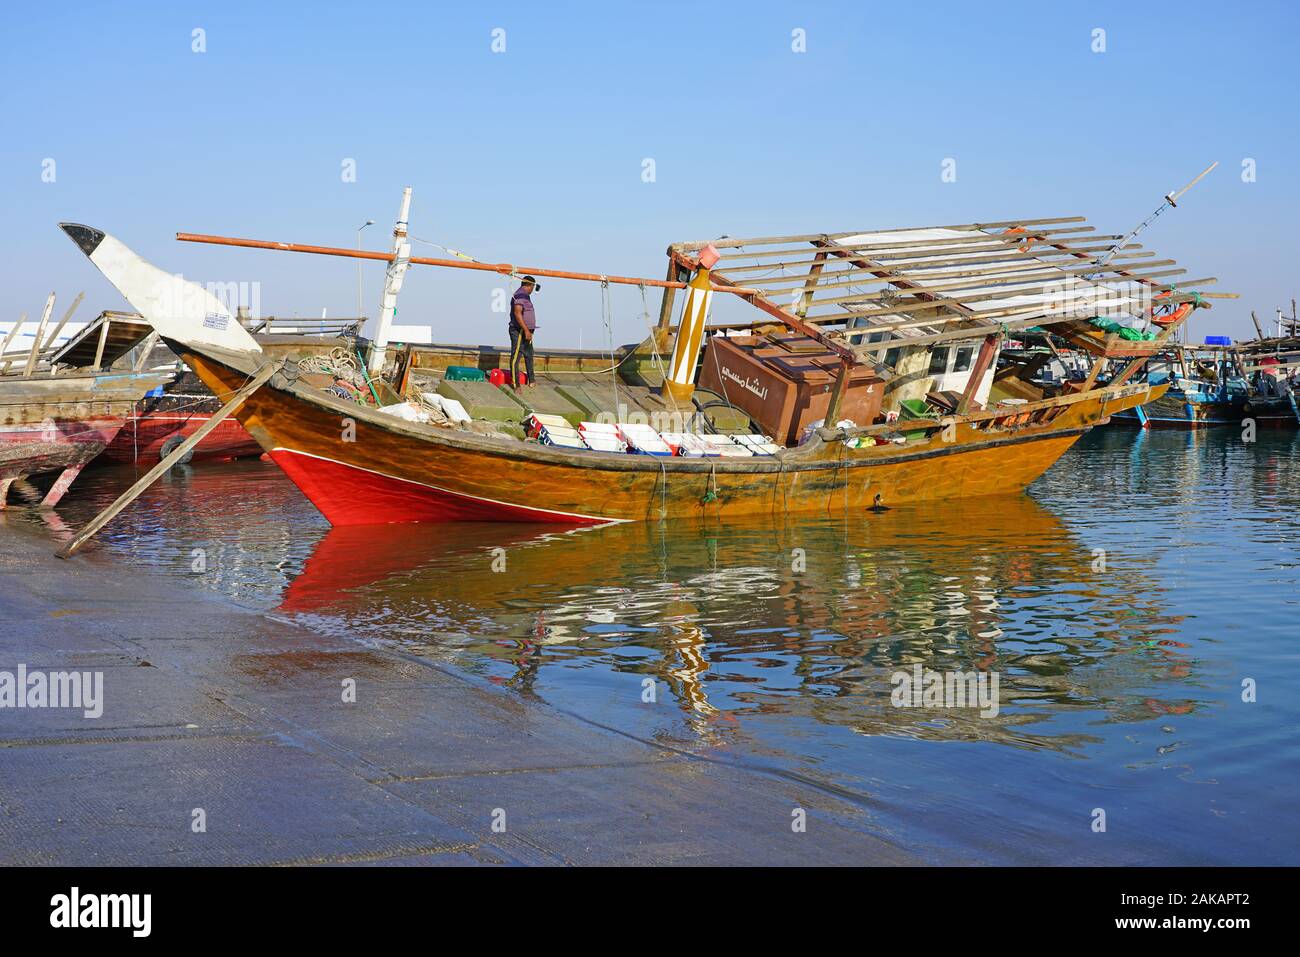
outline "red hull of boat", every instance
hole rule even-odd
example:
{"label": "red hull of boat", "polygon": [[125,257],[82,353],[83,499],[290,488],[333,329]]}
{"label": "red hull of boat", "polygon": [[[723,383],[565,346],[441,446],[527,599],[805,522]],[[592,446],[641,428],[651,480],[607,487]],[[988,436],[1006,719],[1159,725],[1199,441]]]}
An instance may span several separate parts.
{"label": "red hull of boat", "polygon": [[0,479],[29,475],[83,465],[92,459],[111,442],[122,426],[122,418],[115,416],[101,416],[83,421],[53,421],[47,424],[0,426]]}
{"label": "red hull of boat", "polygon": [[[208,420],[209,415],[205,413],[188,414],[180,413],[146,413],[129,419],[103,453],[103,458],[116,463],[140,463],[148,465],[156,464],[162,458],[162,447],[174,436],[188,437]],[[228,418],[220,423],[193,448],[192,461],[227,459],[262,455],[262,449],[235,418]]]}
{"label": "red hull of boat", "polygon": [[356,467],[332,460],[287,449],[274,449],[269,454],[274,461],[334,526],[366,525],[415,522],[481,521],[494,522],[548,522],[571,526],[602,524],[608,520],[516,505],[454,492]]}

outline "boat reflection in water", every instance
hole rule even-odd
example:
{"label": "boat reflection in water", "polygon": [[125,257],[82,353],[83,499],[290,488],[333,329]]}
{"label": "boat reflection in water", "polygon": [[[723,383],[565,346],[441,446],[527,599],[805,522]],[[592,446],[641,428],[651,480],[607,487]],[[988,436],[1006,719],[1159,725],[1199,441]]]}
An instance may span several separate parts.
{"label": "boat reflection in water", "polygon": [[[1065,750],[1084,748],[1090,736],[1054,726],[1050,718],[1067,711],[1102,711],[1108,721],[1135,721],[1194,709],[1194,701],[1177,693],[1194,668],[1173,636],[1180,620],[1164,610],[1162,586],[1132,554],[1116,570],[1074,538],[1050,512],[1023,495],[943,503],[942,509],[907,508],[762,527],[731,524],[627,524],[539,533],[536,526],[408,525],[333,528],[326,533],[285,592],[278,611],[306,617],[316,628],[404,642],[414,651],[602,720],[616,712],[636,726],[645,721],[647,677],[677,705],[677,726],[650,725],[678,743],[715,744],[728,734],[745,734],[749,721],[795,715],[865,734],[992,742]],[[938,672],[998,672],[1001,711],[992,718],[973,708],[901,708],[891,705],[892,676],[917,664]]]}
{"label": "boat reflection in water", "polygon": [[[1246,444],[1234,430],[1128,432],[1098,429],[1034,486],[1033,493],[912,508],[803,516],[784,524],[651,522],[573,530],[502,525],[387,526],[332,529],[272,464],[254,461],[177,468],[148,491],[91,546],[102,560],[125,562],[334,636],[390,646],[543,700],[574,717],[651,743],[796,781],[810,802],[830,792],[860,809],[864,825],[937,861],[996,863],[1287,863],[1300,836],[1290,791],[1258,787],[1261,780],[1286,780],[1297,765],[1296,708],[1286,695],[1245,703],[1242,680],[1266,676],[1270,687],[1295,685],[1294,613],[1300,534],[1300,435],[1273,430]],[[940,672],[986,669],[999,675],[999,713],[983,718],[977,708],[897,708],[891,702],[893,675],[917,665]],[[138,476],[129,469],[88,470],[58,513],[74,529],[103,508]],[[226,666],[296,686],[304,681],[253,647]],[[293,659],[305,670],[350,644],[337,639]],[[1090,829],[1097,807],[1109,810],[1111,834]],[[37,521],[29,510],[11,510],[0,522]],[[426,706],[437,717],[447,705],[432,695]]]}

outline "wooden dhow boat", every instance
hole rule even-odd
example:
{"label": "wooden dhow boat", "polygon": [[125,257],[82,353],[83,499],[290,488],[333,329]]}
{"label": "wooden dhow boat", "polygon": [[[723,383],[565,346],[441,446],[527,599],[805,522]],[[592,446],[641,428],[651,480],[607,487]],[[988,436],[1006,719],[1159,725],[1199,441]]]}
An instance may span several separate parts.
{"label": "wooden dhow boat", "polygon": [[[113,441],[143,395],[168,381],[173,374],[110,368],[129,348],[133,331],[115,317],[102,317],[67,345],[50,349],[58,331],[46,337],[46,324],[55,298],[51,294],[30,352],[11,370],[12,357],[0,356],[6,369],[0,376],[0,509],[5,507],[11,485],[32,476],[56,471],[60,473],[40,500],[41,507],[53,507],[62,499],[81,470]],[[83,340],[94,343],[88,351],[76,347]]]}
{"label": "wooden dhow boat", "polygon": [[1293,392],[1292,365],[1287,365],[1287,354],[1274,342],[1257,343],[1176,345],[1147,363],[1146,378],[1152,384],[1168,383],[1168,389],[1161,398],[1116,414],[1112,420],[1114,425],[1163,428],[1199,428],[1219,426],[1239,426],[1248,421],[1260,428],[1293,428],[1300,424],[1300,412]]}
{"label": "wooden dhow boat", "polygon": [[1113,425],[1147,428],[1200,428],[1238,424],[1242,421],[1248,401],[1248,389],[1244,380],[1237,379],[1231,363],[1221,355],[1210,357],[1199,355],[1196,347],[1175,346],[1148,361],[1144,376],[1151,384],[1164,384],[1168,387],[1163,396],[1115,415],[1112,420]]}
{"label": "wooden dhow boat", "polygon": [[[1292,335],[1267,338],[1261,337],[1253,341],[1237,343],[1230,347],[1238,372],[1248,382],[1249,396],[1243,417],[1254,420],[1261,428],[1293,428],[1300,425],[1300,405],[1297,401],[1297,372],[1300,368],[1300,336]],[[1293,299],[1292,308],[1294,314],[1295,304]],[[1282,320],[1279,309],[1279,325]]]}
{"label": "wooden dhow boat", "polygon": [[[1154,293],[1168,293],[1168,303],[1208,307],[1208,295],[1182,293],[1160,282],[1183,269],[1151,271],[1167,263],[1116,236],[1088,236],[1079,216],[900,230],[723,240],[670,245],[668,278],[651,280],[460,260],[412,258],[406,241],[404,204],[391,253],[181,234],[187,240],[385,261],[390,270],[372,356],[375,377],[400,400],[411,395],[410,358],[388,351],[384,328],[407,265],[422,264],[663,289],[659,323],[645,342],[625,352],[643,372],[664,354],[658,382],[613,381],[613,390],[688,416],[704,433],[717,427],[694,391],[703,384],[722,396],[728,411],[744,413],[778,447],[774,454],[694,457],[569,448],[473,427],[426,424],[335,394],[328,377],[305,372],[292,361],[272,358],[213,295],[142,260],[118,239],[88,225],[60,224],[63,230],[215,394],[230,398],[233,414],[334,526],[426,521],[527,521],[579,524],[671,518],[760,516],[887,507],[1021,490],[1051,466],[1083,434],[1115,413],[1158,398],[1164,387],[1129,380],[1177,326],[1167,327],[1155,341],[1130,342],[1094,322],[1093,317],[1141,317]],[[1044,326],[1096,358],[1088,379],[1053,397],[1013,373],[993,375],[1001,343],[1011,331]],[[714,294],[736,295],[763,313],[751,323],[706,326]],[[1113,357],[1127,362],[1104,386],[1096,381],[1102,366]],[[680,321],[672,327],[676,290],[687,290]],[[520,390],[520,420],[529,416],[529,390]]]}

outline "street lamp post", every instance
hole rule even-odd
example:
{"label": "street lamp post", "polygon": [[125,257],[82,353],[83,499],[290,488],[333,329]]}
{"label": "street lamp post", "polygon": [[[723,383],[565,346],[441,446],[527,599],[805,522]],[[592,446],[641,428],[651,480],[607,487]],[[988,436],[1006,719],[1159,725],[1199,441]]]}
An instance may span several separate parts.
{"label": "street lamp post", "polygon": [[[358,311],[357,316],[359,322],[363,315],[362,273],[361,262],[359,259],[357,264],[358,282]],[[356,247],[359,252],[361,249],[361,232],[367,227],[374,224],[375,220],[368,220],[357,229],[356,234]]]}

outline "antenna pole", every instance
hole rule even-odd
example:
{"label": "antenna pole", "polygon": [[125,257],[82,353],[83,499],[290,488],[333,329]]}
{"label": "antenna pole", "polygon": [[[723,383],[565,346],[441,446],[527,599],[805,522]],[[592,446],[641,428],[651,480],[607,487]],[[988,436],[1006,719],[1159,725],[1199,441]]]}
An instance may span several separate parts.
{"label": "antenna pole", "polygon": [[1165,211],[1170,208],[1176,208],[1178,199],[1187,192],[1219,164],[1215,161],[1181,189],[1165,195],[1163,202],[1147,219],[1140,223],[1117,243],[1101,259],[1097,264],[1099,271],[1091,274],[1086,278],[1095,278],[1123,247],[1132,241]]}

